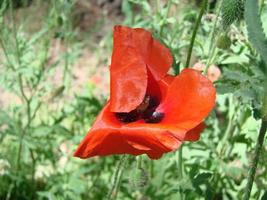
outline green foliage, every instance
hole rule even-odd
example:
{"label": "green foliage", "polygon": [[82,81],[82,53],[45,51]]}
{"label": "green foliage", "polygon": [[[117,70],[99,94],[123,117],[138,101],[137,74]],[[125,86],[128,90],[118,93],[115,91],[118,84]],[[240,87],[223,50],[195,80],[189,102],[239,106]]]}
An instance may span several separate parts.
{"label": "green foliage", "polygon": [[[257,68],[257,64],[252,67],[248,66],[247,67],[241,66],[229,65],[227,66],[229,67],[224,69],[224,73],[222,79],[217,83],[218,89],[217,91],[222,94],[231,93],[235,94],[235,97],[239,100],[242,105],[249,105],[251,104],[255,112],[261,110],[262,105],[263,89],[262,85],[264,81],[264,73],[263,73],[258,69]],[[259,117],[258,115],[257,118]]]}
{"label": "green foliage", "polygon": [[246,0],[245,5],[245,19],[247,26],[248,33],[249,39],[250,41],[261,56],[263,60],[267,63],[267,39],[263,29],[261,19],[259,13],[258,1],[256,1]]}
{"label": "green foliage", "polygon": [[6,0],[0,0],[0,7],[5,7],[3,6],[11,7],[11,6],[15,8],[23,7],[28,6],[32,3],[32,0],[8,0],[10,1]]}
{"label": "green foliage", "polygon": [[[259,66],[263,66],[261,68],[263,72],[264,74],[265,72],[265,80],[266,78],[267,49],[267,39],[262,26],[261,18],[259,12],[258,0],[257,2],[246,0],[245,5],[245,19],[247,27],[248,34],[249,40],[253,45],[264,61],[266,63],[259,63]],[[266,79],[263,85],[262,94],[261,98],[263,102],[262,105],[262,109],[260,109],[262,117],[265,118],[266,114]]]}
{"label": "green foliage", "polygon": [[[82,160],[72,157],[73,152],[90,127],[108,97],[100,92],[105,78],[95,84],[87,81],[90,77],[77,76],[77,71],[83,74],[92,74],[96,71],[103,70],[100,78],[109,73],[108,68],[112,42],[112,25],[118,23],[134,27],[141,27],[151,30],[155,36],[171,49],[175,61],[170,73],[177,74],[183,69],[192,31],[199,9],[195,4],[174,0],[166,1],[130,0],[123,0],[118,15],[110,14],[106,7],[90,1],[90,6],[83,4],[83,8],[89,7],[89,14],[83,10],[81,12],[86,22],[94,20],[88,31],[82,31],[73,24],[73,11],[77,5],[75,1],[55,0],[44,1],[36,0],[27,8],[12,9],[4,0],[0,8],[0,94],[0,199],[82,199],[105,199],[112,187],[116,165],[120,162],[119,156],[99,157]],[[159,160],[149,160],[146,156],[142,156],[143,163],[141,169],[136,166],[136,160],[132,155],[125,164],[125,170],[118,173],[122,177],[111,196],[121,200],[146,199],[242,199],[246,175],[259,126],[257,118],[262,105],[263,92],[266,70],[265,63],[259,59],[245,38],[245,25],[233,22],[241,17],[242,9],[241,1],[224,0],[223,16],[228,38],[223,38],[223,48],[216,48],[217,43],[211,37],[216,18],[221,14],[215,9],[203,16],[194,46],[191,67],[197,62],[215,64],[223,72],[218,81],[214,82],[217,89],[216,107],[205,123],[207,127],[197,142],[183,144],[182,178],[179,173],[178,151],[168,153]],[[267,151],[264,149],[251,199],[265,199],[267,183],[266,159]],[[256,49],[264,59],[263,33],[249,30],[249,37],[256,41]],[[31,17],[37,18],[40,11],[44,11],[43,16],[35,28]],[[258,16],[251,16],[247,26],[253,22],[252,27],[259,26],[251,17],[258,18]],[[262,11],[262,18],[265,19],[267,11],[265,7]],[[28,17],[18,15],[25,9]],[[102,12],[96,17],[90,15],[95,12]],[[214,54],[210,54],[210,47],[215,47]],[[76,84],[77,78],[82,80],[81,84]],[[222,29],[215,28],[215,35]],[[251,10],[246,10],[247,14],[252,15]],[[87,59],[81,61],[84,53]],[[92,54],[97,56],[90,58]]]}

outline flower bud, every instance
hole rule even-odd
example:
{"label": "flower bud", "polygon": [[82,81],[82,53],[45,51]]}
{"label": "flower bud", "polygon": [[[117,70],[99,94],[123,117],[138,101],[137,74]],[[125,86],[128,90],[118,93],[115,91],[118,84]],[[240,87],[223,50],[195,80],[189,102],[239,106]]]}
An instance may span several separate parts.
{"label": "flower bud", "polygon": [[222,24],[224,29],[228,27],[237,20],[239,20],[243,17],[244,9],[244,1],[242,0],[223,0],[222,5]]}
{"label": "flower bud", "polygon": [[137,168],[133,173],[130,178],[130,182],[133,187],[139,189],[144,188],[148,183],[149,179],[148,174],[146,170],[142,168]]}
{"label": "flower bud", "polygon": [[231,40],[227,34],[224,34],[220,36],[219,37],[216,44],[219,49],[229,49],[231,45]]}

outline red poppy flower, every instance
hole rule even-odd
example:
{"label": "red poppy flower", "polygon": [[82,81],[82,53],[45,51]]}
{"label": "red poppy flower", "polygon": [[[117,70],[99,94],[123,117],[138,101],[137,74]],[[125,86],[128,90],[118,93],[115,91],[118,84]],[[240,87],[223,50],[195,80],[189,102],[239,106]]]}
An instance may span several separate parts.
{"label": "red poppy flower", "polygon": [[191,69],[184,69],[177,77],[167,75],[167,72],[171,66],[173,60],[170,51],[163,45],[152,37],[151,33],[141,28],[132,29],[127,27],[119,26],[114,27],[114,45],[110,69],[111,79],[111,97],[98,116],[90,131],[80,144],[74,155],[81,158],[85,158],[99,155],[102,156],[113,154],[130,154],[135,155],[146,154],[152,159],[159,159],[163,154],[177,149],[183,141],[195,141],[199,139],[200,133],[204,128],[203,121],[215,105],[215,89],[211,82],[198,71]]}

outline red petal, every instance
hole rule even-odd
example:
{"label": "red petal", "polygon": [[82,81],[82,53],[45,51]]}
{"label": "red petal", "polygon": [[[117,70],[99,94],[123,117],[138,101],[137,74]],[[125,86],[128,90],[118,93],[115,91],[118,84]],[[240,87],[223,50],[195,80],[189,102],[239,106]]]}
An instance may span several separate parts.
{"label": "red petal", "polygon": [[175,76],[170,75],[166,75],[164,78],[159,81],[158,80],[158,84],[160,89],[161,97],[162,97],[161,100],[163,100],[166,96],[167,92],[169,88],[169,86],[175,78]]}
{"label": "red petal", "polygon": [[163,45],[158,41],[154,39],[152,43],[151,51],[150,52],[147,59],[147,63],[150,70],[156,80],[160,80],[161,78],[165,76],[171,66],[173,62],[172,54],[171,54],[170,50]]}
{"label": "red petal", "polygon": [[111,74],[111,111],[116,112],[129,112],[133,110],[142,103],[147,89],[147,71],[151,71],[154,78],[158,80],[165,76],[165,75],[171,66],[173,60],[170,51],[158,41],[152,38],[151,33],[141,28],[133,29],[121,26],[115,26],[114,31],[114,44],[111,64],[110,68]]}
{"label": "red petal", "polygon": [[74,155],[81,158],[85,158],[95,156],[97,155],[102,156],[114,154],[130,154],[135,155],[146,154],[152,159],[157,159],[167,152],[177,149],[180,145],[182,140],[185,136],[186,131],[175,128],[171,129],[168,125],[164,124],[149,124],[139,121],[127,124],[124,124],[118,121],[114,114],[109,111],[109,102],[102,110],[92,128],[84,139],[80,144]]}
{"label": "red petal", "polygon": [[157,109],[158,112],[162,112],[166,115],[161,123],[174,124],[181,129],[189,130],[201,123],[213,108],[215,104],[216,91],[211,81],[210,81],[198,71],[191,69],[184,69],[175,79],[171,84],[168,89],[167,94],[162,103]]}
{"label": "red petal", "polygon": [[168,74],[160,80],[158,81],[157,82],[149,71],[148,72],[148,86],[146,94],[147,94],[153,97],[156,97],[159,102],[161,102],[166,95],[168,90],[169,86],[171,83],[175,78],[175,76],[169,75]]}
{"label": "red petal", "polygon": [[206,128],[204,127],[206,127],[204,123],[200,123],[199,125],[187,132],[185,137],[184,140],[187,141],[195,141],[199,140],[201,132]]}
{"label": "red petal", "polygon": [[142,103],[146,93],[147,83],[147,73],[146,68],[144,63],[134,57],[122,57],[121,64],[125,63],[124,64],[124,68],[122,68],[118,71],[111,71],[111,108],[110,108],[112,112],[128,112],[134,110],[138,105]]}
{"label": "red petal", "polygon": [[175,76],[167,74],[168,75],[164,75],[166,76],[162,79],[161,78],[161,82],[167,85],[168,86],[172,83],[175,78]]}

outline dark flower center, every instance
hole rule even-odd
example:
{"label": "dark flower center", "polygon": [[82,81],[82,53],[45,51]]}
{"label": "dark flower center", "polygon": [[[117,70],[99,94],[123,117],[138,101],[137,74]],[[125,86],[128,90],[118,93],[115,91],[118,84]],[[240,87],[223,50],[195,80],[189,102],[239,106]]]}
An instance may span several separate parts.
{"label": "dark flower center", "polygon": [[158,102],[157,98],[147,95],[146,95],[142,103],[134,110],[128,113],[115,113],[115,115],[119,121],[126,123],[128,123],[136,121],[142,119],[147,123],[159,123],[163,118],[165,113],[157,112],[156,109],[159,104],[159,100]]}
{"label": "dark flower center", "polygon": [[115,113],[116,116],[119,121],[127,123],[133,122],[138,120],[139,116],[138,112],[135,110],[133,111],[132,111],[128,113]]}

